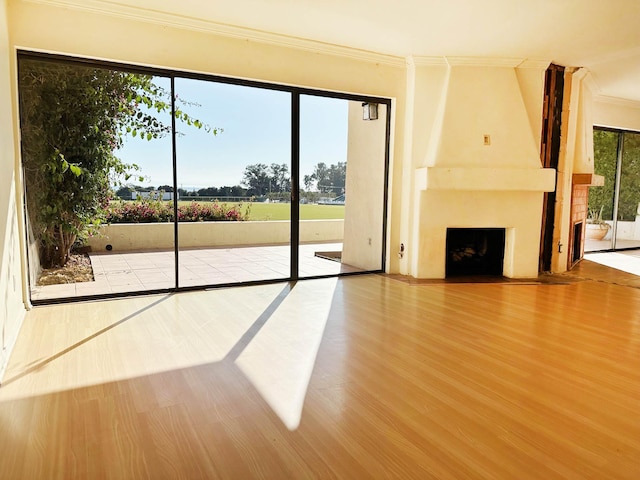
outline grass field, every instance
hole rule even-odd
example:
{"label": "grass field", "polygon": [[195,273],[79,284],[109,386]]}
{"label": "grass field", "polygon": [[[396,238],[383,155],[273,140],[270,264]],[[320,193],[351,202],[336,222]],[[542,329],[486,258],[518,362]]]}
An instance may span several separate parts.
{"label": "grass field", "polygon": [[[252,203],[243,203],[243,212],[247,205],[250,205],[250,220],[258,221],[261,220],[290,220],[290,204],[286,203]],[[330,205],[300,204],[300,220],[344,219],[344,205]],[[179,201],[179,204],[188,204],[191,202],[185,201]]]}

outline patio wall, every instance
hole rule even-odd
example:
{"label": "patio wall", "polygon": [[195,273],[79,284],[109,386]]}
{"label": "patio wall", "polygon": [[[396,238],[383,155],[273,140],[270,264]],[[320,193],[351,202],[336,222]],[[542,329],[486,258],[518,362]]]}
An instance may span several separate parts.
{"label": "patio wall", "polygon": [[[618,221],[617,224],[617,236],[616,234],[618,240],[640,240],[640,216],[636,216],[636,221]],[[613,221],[607,221],[608,224],[612,225]],[[610,232],[605,238],[610,239]]]}
{"label": "patio wall", "polygon": [[[180,248],[269,244],[289,244],[290,234],[290,221],[249,221],[247,222],[187,222],[179,224]],[[174,229],[172,223],[154,223],[150,224],[114,224],[102,226],[100,235],[90,238],[88,244],[93,251],[105,251],[108,244],[112,245],[114,251],[118,252],[123,251],[157,249],[172,249],[174,245]],[[300,222],[300,242],[341,242],[343,238],[344,220],[306,220]]]}

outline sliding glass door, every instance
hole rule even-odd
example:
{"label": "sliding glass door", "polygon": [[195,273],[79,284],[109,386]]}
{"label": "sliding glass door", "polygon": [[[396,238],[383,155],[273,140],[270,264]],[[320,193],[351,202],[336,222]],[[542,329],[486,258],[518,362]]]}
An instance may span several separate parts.
{"label": "sliding glass door", "polygon": [[[594,151],[595,173],[604,176],[605,184],[601,187],[592,187],[589,192],[589,213],[591,225],[587,225],[587,238],[585,242],[585,252],[614,249],[640,248],[640,133],[597,128],[594,131]],[[600,231],[604,235],[601,239],[590,235],[590,229],[596,232]]]}
{"label": "sliding glass door", "polygon": [[617,249],[630,248],[640,248],[640,133],[622,132],[619,186],[617,199],[616,222],[614,228],[615,235],[613,248]]}
{"label": "sliding glass door", "polygon": [[35,303],[249,283],[278,281],[383,270],[384,242],[390,100],[326,92],[278,85],[23,52],[18,55],[20,109],[31,297]]}
{"label": "sliding glass door", "polygon": [[179,109],[218,129],[216,136],[204,129],[180,129],[176,138],[176,164],[178,200],[179,287],[238,283],[290,278],[291,187],[291,94],[287,92],[195,79],[177,78],[175,82],[176,99],[191,99],[186,103],[176,105]]}
{"label": "sliding glass door", "polygon": [[[385,167],[385,150],[387,106],[365,102],[308,95],[300,95],[300,200],[299,271],[301,277],[306,277],[382,269],[382,252]],[[375,109],[376,115],[368,115],[369,109]]]}

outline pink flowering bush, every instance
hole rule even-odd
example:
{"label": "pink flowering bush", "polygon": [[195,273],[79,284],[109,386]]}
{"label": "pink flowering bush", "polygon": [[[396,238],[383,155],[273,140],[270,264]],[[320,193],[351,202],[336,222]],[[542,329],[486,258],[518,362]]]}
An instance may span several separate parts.
{"label": "pink flowering bush", "polygon": [[[107,208],[106,223],[157,223],[173,221],[173,203],[156,200],[143,200],[130,201],[112,201]],[[224,221],[243,221],[249,219],[249,206],[242,213],[242,204],[231,205],[219,203],[215,201],[208,203],[192,202],[178,206],[178,221],[185,222]]]}

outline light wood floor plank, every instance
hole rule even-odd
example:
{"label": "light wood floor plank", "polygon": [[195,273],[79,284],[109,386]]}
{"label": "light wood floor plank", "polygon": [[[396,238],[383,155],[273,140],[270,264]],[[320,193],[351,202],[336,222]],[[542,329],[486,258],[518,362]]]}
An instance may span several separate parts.
{"label": "light wood floor plank", "polygon": [[[640,479],[640,290],[633,276],[584,261],[574,271],[552,284],[412,284],[377,275],[197,292],[35,308],[29,312],[0,389],[0,478],[13,479],[194,479],[305,478],[502,479]],[[287,409],[286,400],[274,410],[252,376],[262,370],[275,385],[307,385],[281,376],[305,375],[297,360],[307,359],[313,338],[303,338],[299,325],[306,323],[321,341],[305,396],[299,426],[291,431],[277,413]],[[260,355],[241,355],[257,338],[261,339]],[[314,289],[331,294],[324,300],[313,296]],[[274,361],[264,354],[264,348],[274,348]],[[273,338],[273,330],[287,338]]]}

